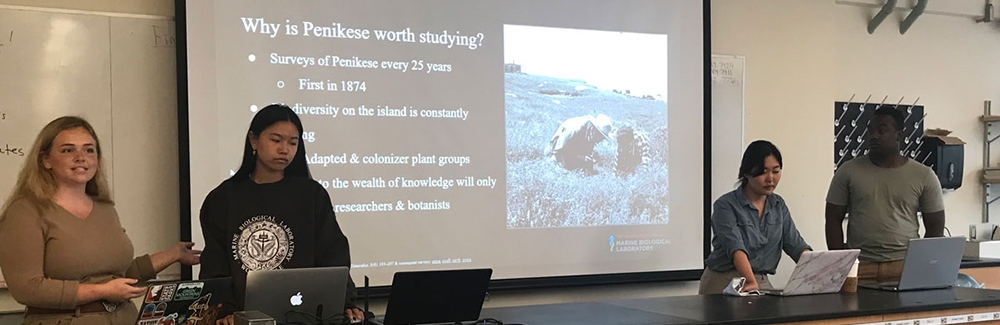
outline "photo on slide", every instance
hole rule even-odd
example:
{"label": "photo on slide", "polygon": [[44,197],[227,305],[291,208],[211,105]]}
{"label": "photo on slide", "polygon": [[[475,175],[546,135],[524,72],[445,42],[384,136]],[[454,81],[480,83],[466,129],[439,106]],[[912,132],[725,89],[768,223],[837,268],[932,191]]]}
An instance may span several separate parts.
{"label": "photo on slide", "polygon": [[667,35],[509,25],[504,25],[504,51],[507,193],[507,229],[666,224],[669,220],[667,109]]}

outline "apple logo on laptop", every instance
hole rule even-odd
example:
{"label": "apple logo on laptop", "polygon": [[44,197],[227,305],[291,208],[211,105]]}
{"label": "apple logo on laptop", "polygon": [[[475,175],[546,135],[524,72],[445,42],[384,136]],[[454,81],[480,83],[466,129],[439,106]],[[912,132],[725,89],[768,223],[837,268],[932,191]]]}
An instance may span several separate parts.
{"label": "apple logo on laptop", "polygon": [[303,301],[302,299],[303,295],[299,292],[294,295],[290,297],[290,301],[291,305],[296,306],[297,306],[301,305]]}

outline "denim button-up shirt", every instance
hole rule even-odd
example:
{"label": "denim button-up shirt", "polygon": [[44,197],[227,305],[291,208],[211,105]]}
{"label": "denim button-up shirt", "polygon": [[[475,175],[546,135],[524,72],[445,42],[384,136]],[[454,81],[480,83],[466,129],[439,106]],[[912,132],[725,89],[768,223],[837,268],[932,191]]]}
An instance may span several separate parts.
{"label": "denim button-up shirt", "polygon": [[722,196],[716,200],[713,206],[712,222],[713,236],[712,242],[713,250],[705,262],[707,268],[720,272],[726,272],[735,269],[733,258],[734,252],[742,250],[747,254],[753,272],[759,274],[775,274],[782,250],[796,261],[805,249],[812,249],[801,236],[795,226],[784,200],[777,194],[767,195],[763,216],[758,218],[759,212],[745,195],[741,187]]}

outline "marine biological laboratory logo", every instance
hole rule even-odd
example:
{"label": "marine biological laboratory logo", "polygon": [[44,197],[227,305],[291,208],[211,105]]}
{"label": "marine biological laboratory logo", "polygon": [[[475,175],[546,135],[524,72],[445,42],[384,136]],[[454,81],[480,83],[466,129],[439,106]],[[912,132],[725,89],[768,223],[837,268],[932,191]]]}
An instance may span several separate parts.
{"label": "marine biological laboratory logo", "polygon": [[249,219],[242,224],[233,238],[232,247],[235,259],[241,261],[244,271],[269,270],[280,268],[283,262],[291,260],[294,252],[294,237],[290,228],[280,222],[276,222],[274,216],[261,215]]}
{"label": "marine biological laboratory logo", "polygon": [[666,245],[670,243],[669,240],[658,235],[627,235],[616,237],[612,235],[608,237],[609,251],[615,253],[623,253],[646,252],[653,251],[658,246]]}

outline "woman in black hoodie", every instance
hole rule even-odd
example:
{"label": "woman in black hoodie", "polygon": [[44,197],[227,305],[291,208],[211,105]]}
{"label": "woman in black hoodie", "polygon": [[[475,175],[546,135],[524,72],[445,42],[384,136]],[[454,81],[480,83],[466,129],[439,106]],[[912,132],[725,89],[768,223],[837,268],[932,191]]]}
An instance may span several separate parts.
{"label": "woman in black hoodie", "polygon": [[[251,122],[246,138],[242,163],[238,171],[208,194],[200,211],[200,220],[206,245],[202,255],[200,278],[232,277],[236,306],[226,306],[220,315],[230,314],[218,322],[221,324],[232,325],[232,311],[242,310],[245,296],[247,271],[283,268],[350,266],[350,253],[348,240],[338,225],[328,193],[319,183],[312,179],[307,165],[302,123],[294,111],[285,105],[273,104],[258,111]],[[363,313],[355,306],[356,292],[353,281],[349,281],[344,314],[351,320],[363,319]]]}

